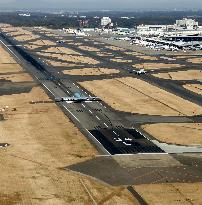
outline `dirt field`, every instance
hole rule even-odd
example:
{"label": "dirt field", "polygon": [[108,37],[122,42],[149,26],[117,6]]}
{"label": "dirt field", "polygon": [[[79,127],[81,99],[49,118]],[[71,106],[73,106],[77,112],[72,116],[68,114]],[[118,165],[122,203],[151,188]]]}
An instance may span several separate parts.
{"label": "dirt field", "polygon": [[5,52],[4,48],[2,48],[4,47],[0,45],[0,53],[1,53],[0,57],[0,61],[1,65],[4,64],[16,64],[15,60],[8,54],[10,53]]}
{"label": "dirt field", "polygon": [[172,94],[158,88],[138,79],[130,78],[121,78],[117,79],[109,80],[104,80],[100,81],[98,80],[79,83],[84,87],[96,95],[101,97],[104,101],[117,110],[134,113],[146,114],[155,115],[169,116],[186,115],[190,116],[199,115],[202,113],[202,108],[199,106],[192,103]]}
{"label": "dirt field", "polygon": [[1,60],[0,63],[0,75],[2,73],[6,73],[4,72],[9,73],[16,72],[20,70],[20,66],[17,64],[9,64],[1,63]]}
{"label": "dirt field", "polygon": [[202,145],[202,139],[201,135],[202,129],[202,123],[160,123],[158,124],[154,124],[146,125],[142,126],[143,129],[158,140],[168,143],[184,145]]}
{"label": "dirt field", "polygon": [[36,49],[41,48],[41,46],[33,45],[29,44],[25,44],[24,46],[29,49],[32,50]]}
{"label": "dirt field", "polygon": [[66,63],[59,62],[51,60],[46,60],[47,63],[53,66],[60,67],[70,68],[75,67],[82,67],[82,65],[80,64]]}
{"label": "dirt field", "polygon": [[202,79],[202,71],[200,70],[189,70],[185,71],[171,72],[165,73],[153,74],[153,76],[160,78],[166,79],[179,80],[189,80]]}
{"label": "dirt field", "polygon": [[149,205],[192,205],[198,205],[202,204],[202,200],[201,196],[202,190],[202,183],[192,183],[188,184],[180,183],[171,183],[169,184],[153,184],[147,185],[135,186],[135,188],[145,199]]}
{"label": "dirt field", "polygon": [[121,63],[132,63],[132,60],[119,59],[117,58],[115,59],[110,59],[111,61]]}
{"label": "dirt field", "polygon": [[143,55],[143,54],[136,52],[125,52],[125,54],[135,56],[139,56]]}
{"label": "dirt field", "polygon": [[200,84],[186,84],[188,85],[184,85],[183,87],[189,90],[198,94],[202,95],[202,85]]}
{"label": "dirt field", "polygon": [[52,46],[56,45],[56,43],[48,40],[39,40],[31,42],[31,44],[40,46],[49,45],[47,46]]}
{"label": "dirt field", "polygon": [[14,82],[29,81],[33,81],[33,80],[30,76],[29,74],[25,73],[17,73],[13,74],[8,74],[0,75],[0,80],[5,79],[3,80],[8,80]]}
{"label": "dirt field", "polygon": [[16,39],[18,41],[24,42],[32,40],[35,40],[39,38],[39,36],[33,35],[18,35],[20,36],[15,36],[14,39]]}
{"label": "dirt field", "polygon": [[86,51],[99,52],[100,50],[98,48],[86,46],[80,46],[77,48],[79,48]]}
{"label": "dirt field", "polygon": [[62,47],[50,47],[45,50],[44,51],[44,52],[53,53],[65,54],[70,55],[81,55],[81,54],[71,49]]}
{"label": "dirt field", "polygon": [[84,75],[82,76],[91,75],[97,75],[110,74],[119,73],[119,70],[114,69],[102,68],[81,68],[83,69],[79,69],[65,70],[63,72],[64,74],[73,75]]}
{"label": "dirt field", "polygon": [[157,57],[149,56],[145,56],[141,55],[139,56],[135,56],[137,57],[144,60],[158,60],[158,58]]}
{"label": "dirt field", "polygon": [[187,62],[195,63],[200,64],[202,63],[202,58],[190,58],[192,59],[188,59]]}
{"label": "dirt field", "polygon": [[[32,204],[36,205],[63,204],[94,204],[92,197],[97,203],[106,199],[106,204],[132,204],[136,204],[131,194],[126,190],[119,187],[112,187],[102,183],[73,172],[69,170],[65,171],[61,168],[93,158],[98,154],[97,152],[88,141],[60,110],[54,103],[39,103],[33,104],[29,102],[46,101],[51,101],[43,90],[34,83],[33,87],[29,92],[10,95],[6,95],[0,96],[0,108],[6,108],[3,113],[5,120],[0,122],[0,142],[10,143],[9,147],[0,149],[0,179],[1,183],[0,198],[0,204],[4,205],[25,204],[23,205]],[[23,81],[31,78],[27,75],[28,79],[22,78],[21,83],[27,84]],[[16,73],[13,79],[21,80]]]}
{"label": "dirt field", "polygon": [[92,59],[93,58],[77,55],[79,56],[74,55],[60,54],[53,54],[49,53],[37,52],[37,54],[41,56],[47,57],[58,58],[56,59],[61,60],[73,63],[77,63],[94,65],[99,64],[99,61]]}
{"label": "dirt field", "polygon": [[[134,80],[134,82],[132,78],[119,78],[121,79],[105,80],[100,81],[98,80],[79,83],[84,87],[93,93],[97,96],[101,97],[104,101],[117,110],[134,113],[146,114],[155,115],[170,116],[185,115],[179,112],[184,111],[185,110],[181,107],[181,103],[184,103],[187,107],[186,114],[193,115],[197,114],[202,112],[202,108],[191,103],[166,92],[150,85]],[[162,95],[166,97],[163,100]],[[194,107],[194,113],[192,112]],[[138,82],[140,84],[138,87]]]}
{"label": "dirt field", "polygon": [[108,56],[113,56],[113,54],[112,53],[104,52],[97,52],[96,54],[99,56],[103,57]]}
{"label": "dirt field", "polygon": [[144,68],[145,69],[151,69],[153,70],[167,68],[177,68],[182,67],[182,65],[176,64],[172,64],[156,63],[144,63],[140,64],[136,64],[132,66],[135,68],[142,69]]}
{"label": "dirt field", "polygon": [[105,46],[105,48],[110,49],[114,51],[125,51],[125,49],[119,47],[113,46]]}
{"label": "dirt field", "polygon": [[7,27],[5,27],[2,25],[0,25],[0,27],[4,30],[2,31],[9,32],[12,37],[13,35],[13,38],[19,41],[25,42],[26,41],[38,39],[39,37],[38,35],[34,35],[32,32],[28,31],[23,28],[19,27],[12,27],[11,25],[7,25]]}
{"label": "dirt field", "polygon": [[194,59],[194,56],[187,55],[181,56],[180,55],[175,57],[177,59],[186,59],[191,57],[192,58],[193,57]]}

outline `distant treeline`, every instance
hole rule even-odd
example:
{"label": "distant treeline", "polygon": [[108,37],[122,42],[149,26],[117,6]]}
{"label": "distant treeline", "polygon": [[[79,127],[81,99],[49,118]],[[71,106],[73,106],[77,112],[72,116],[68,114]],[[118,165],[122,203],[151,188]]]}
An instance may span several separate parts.
{"label": "distant treeline", "polygon": [[[196,19],[202,26],[202,11],[150,11],[145,12],[80,12],[77,18],[73,18],[69,16],[69,13],[63,14],[64,15],[59,14],[41,13],[31,13],[30,17],[23,16],[19,16],[17,12],[0,12],[0,23],[7,23],[11,24],[15,26],[44,26],[52,28],[56,28],[79,27],[79,20],[86,20],[79,17],[80,16],[85,16],[88,21],[88,25],[87,26],[92,28],[100,26],[100,19],[94,18],[96,16],[102,17],[107,16],[111,17],[115,25],[121,27],[134,27],[141,24],[173,24],[177,19],[181,19],[184,17]],[[124,19],[120,17],[133,17],[135,18]]]}

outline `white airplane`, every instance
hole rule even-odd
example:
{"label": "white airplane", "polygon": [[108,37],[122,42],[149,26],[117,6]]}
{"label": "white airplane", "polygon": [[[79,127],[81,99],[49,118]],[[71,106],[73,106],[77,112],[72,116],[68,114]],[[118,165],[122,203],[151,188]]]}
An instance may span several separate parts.
{"label": "white airplane", "polygon": [[119,40],[130,41],[132,39],[128,37],[122,37],[124,38],[119,38]]}
{"label": "white airplane", "polygon": [[61,44],[66,42],[62,40],[59,40],[56,42]]}
{"label": "white airplane", "polygon": [[84,32],[80,30],[75,30],[74,33],[76,36],[86,36],[88,35]]}
{"label": "white airplane", "polygon": [[86,101],[84,102],[89,101],[101,101],[101,99],[97,97],[89,97],[85,96],[80,93],[75,93],[73,97],[57,97],[55,98],[55,102],[67,102],[65,101],[74,102],[81,102]]}
{"label": "white airplane", "polygon": [[137,71],[134,72],[139,75],[144,74],[146,74],[148,72],[143,69],[141,69]]}

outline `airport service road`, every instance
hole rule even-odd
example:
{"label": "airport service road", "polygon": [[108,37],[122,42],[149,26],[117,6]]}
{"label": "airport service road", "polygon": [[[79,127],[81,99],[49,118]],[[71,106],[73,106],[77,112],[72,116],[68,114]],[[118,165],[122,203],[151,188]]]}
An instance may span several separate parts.
{"label": "airport service road", "polygon": [[[174,149],[177,151],[179,147],[171,147],[169,146],[150,139],[136,129],[129,127],[125,124],[124,119],[117,115],[116,111],[107,106],[104,102],[84,102],[80,103],[66,102],[58,102],[58,104],[63,110],[89,139],[94,142],[103,153],[112,155],[119,154],[151,153],[164,153],[168,151],[172,153]],[[21,47],[15,46],[18,42],[13,41],[1,34],[3,44],[6,48],[6,44],[13,45],[13,47],[9,47],[9,51],[22,66],[37,79],[52,99],[56,97],[71,97],[75,92],[79,92],[87,96],[93,96],[92,94],[82,88],[75,82],[68,79],[61,73],[55,72],[39,59],[33,56]],[[183,152],[186,148],[185,146],[179,151]],[[195,149],[196,152],[202,151],[201,149]]]}

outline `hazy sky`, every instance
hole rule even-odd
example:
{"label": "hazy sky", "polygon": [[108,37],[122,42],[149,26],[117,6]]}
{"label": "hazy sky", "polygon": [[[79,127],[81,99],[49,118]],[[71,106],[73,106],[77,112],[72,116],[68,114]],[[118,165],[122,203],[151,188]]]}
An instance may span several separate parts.
{"label": "hazy sky", "polygon": [[116,10],[117,9],[121,10],[122,9],[155,9],[169,9],[178,8],[176,9],[185,8],[201,8],[202,10],[202,0],[0,0],[0,7],[15,8],[49,8],[82,9],[112,9]]}

